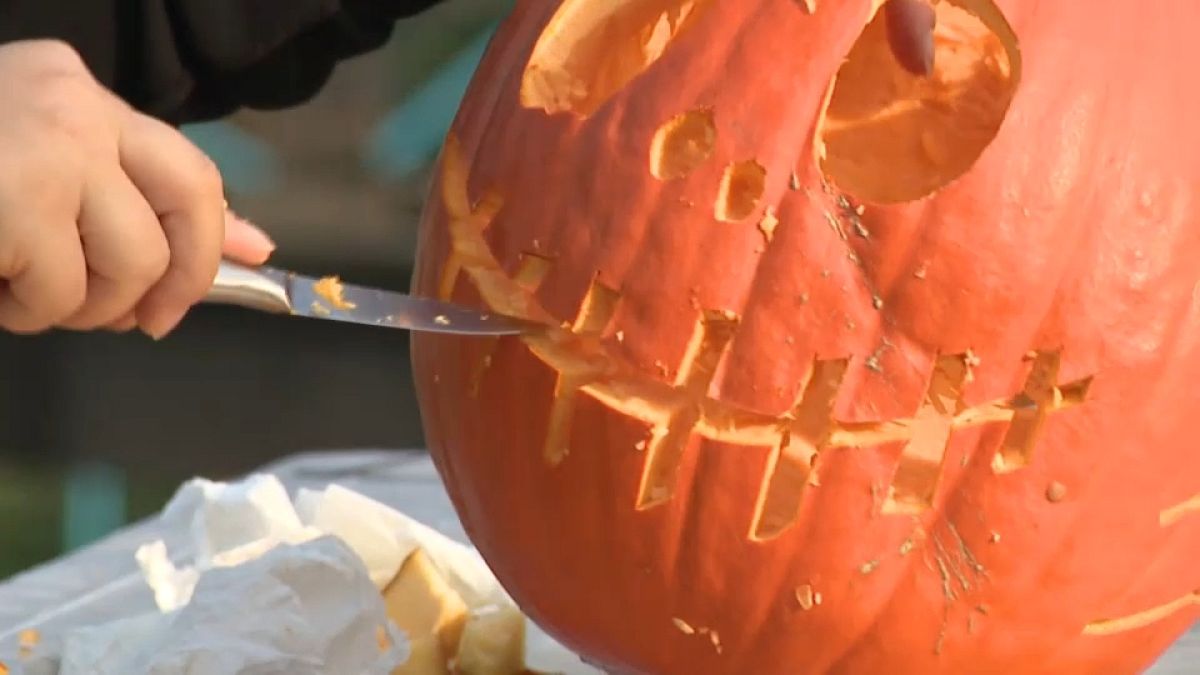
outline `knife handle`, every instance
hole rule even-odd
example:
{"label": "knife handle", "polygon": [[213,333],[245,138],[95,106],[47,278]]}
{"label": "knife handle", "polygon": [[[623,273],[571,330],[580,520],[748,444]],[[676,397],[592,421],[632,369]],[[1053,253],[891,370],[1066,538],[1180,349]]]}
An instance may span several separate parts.
{"label": "knife handle", "polygon": [[202,303],[233,305],[265,312],[281,314],[291,313],[292,305],[288,295],[286,273],[267,267],[253,268],[222,259],[213,284]]}

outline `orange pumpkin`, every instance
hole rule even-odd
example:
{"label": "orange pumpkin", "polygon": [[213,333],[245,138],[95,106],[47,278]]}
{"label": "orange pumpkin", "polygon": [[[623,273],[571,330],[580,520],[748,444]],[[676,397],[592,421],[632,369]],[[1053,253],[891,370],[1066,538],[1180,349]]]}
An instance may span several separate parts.
{"label": "orange pumpkin", "polygon": [[1200,95],[1191,65],[1200,61],[1200,3],[1100,0],[937,0],[932,70],[903,66],[888,42],[890,15],[870,0],[521,0],[490,46],[451,129],[421,228],[415,291],[544,321],[546,332],[499,340],[413,336],[413,357],[428,444],[470,536],[523,609],[568,646],[613,673],[1118,674],[1142,670],[1200,615],[1200,469],[1193,416],[1200,408],[1200,230],[1192,214],[1200,172]]}

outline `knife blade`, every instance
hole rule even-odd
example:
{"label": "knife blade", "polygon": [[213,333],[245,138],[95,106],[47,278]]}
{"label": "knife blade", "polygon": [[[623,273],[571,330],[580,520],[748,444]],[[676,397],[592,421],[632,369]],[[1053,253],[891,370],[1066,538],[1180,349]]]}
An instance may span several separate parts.
{"label": "knife blade", "polygon": [[316,278],[269,266],[249,267],[225,260],[221,262],[214,284],[203,300],[206,304],[233,305],[264,312],[416,331],[463,335],[497,336],[522,334],[536,328],[539,324],[519,318],[477,310],[456,304],[397,292],[342,283],[333,277]]}

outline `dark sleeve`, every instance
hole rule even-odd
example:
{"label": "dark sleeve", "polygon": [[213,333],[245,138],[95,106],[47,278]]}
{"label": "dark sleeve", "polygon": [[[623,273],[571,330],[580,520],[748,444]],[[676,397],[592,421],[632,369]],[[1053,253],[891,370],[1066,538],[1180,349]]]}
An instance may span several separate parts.
{"label": "dark sleeve", "polygon": [[264,109],[284,108],[307,101],[321,89],[339,61],[379,48],[390,38],[395,21],[439,3],[435,0],[0,0],[0,42],[39,37],[55,37],[75,45],[99,80],[139,109],[175,124],[221,117],[243,106]]}

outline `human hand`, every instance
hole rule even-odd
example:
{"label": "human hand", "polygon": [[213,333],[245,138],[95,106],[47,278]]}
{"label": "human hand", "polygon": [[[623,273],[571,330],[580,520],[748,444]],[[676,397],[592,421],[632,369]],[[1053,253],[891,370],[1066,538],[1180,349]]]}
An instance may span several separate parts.
{"label": "human hand", "polygon": [[157,339],[171,331],[210,288],[222,255],[247,264],[264,263],[274,246],[264,233],[226,210],[221,177],[213,162],[173,127],[136,111],[96,81],[78,55],[70,46],[54,41],[22,41],[0,46],[0,157],[0,329],[18,333],[38,333],[54,327],[76,330],[108,329],[122,331],[136,328]]}
{"label": "human hand", "polygon": [[931,75],[934,68],[934,31],[937,19],[936,11],[928,0],[888,0],[883,7],[885,14],[888,41],[893,54],[901,66],[914,75],[923,77]]}

